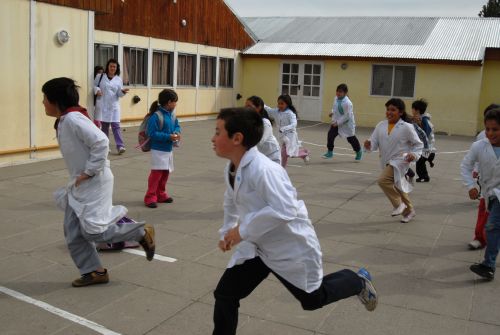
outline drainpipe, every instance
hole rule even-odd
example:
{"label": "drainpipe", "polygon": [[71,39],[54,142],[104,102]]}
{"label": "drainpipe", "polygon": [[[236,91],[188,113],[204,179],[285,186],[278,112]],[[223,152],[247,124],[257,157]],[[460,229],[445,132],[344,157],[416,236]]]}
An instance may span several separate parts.
{"label": "drainpipe", "polygon": [[[31,148],[36,146],[35,137],[36,135],[35,130],[35,100],[36,92],[35,63],[36,61],[35,56],[35,39],[36,3],[34,0],[30,0],[29,31],[29,108],[29,147]],[[36,154],[34,151],[30,151],[29,159],[36,158]]]}

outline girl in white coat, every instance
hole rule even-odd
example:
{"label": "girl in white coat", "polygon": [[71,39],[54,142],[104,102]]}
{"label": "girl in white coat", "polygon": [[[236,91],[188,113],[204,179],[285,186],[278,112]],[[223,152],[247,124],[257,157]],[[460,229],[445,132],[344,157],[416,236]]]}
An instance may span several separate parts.
{"label": "girl in white coat", "polygon": [[270,119],[268,113],[264,108],[265,104],[261,98],[257,96],[250,96],[246,101],[245,106],[247,107],[254,108],[262,117],[264,128],[264,132],[261,140],[257,145],[258,150],[271,160],[281,165],[281,156],[279,143],[273,133],[273,120]]}
{"label": "girl in white coat", "polygon": [[286,94],[278,96],[277,103],[278,107],[273,109],[265,105],[266,110],[277,122],[279,134],[279,140],[281,147],[281,165],[286,168],[288,157],[295,157],[302,158],[306,164],[310,161],[309,150],[305,148],[301,147],[301,143],[299,140],[296,129],[297,125],[297,111],[293,105],[291,97]]}
{"label": "girl in white coat", "polygon": [[411,184],[406,180],[405,175],[411,162],[419,159],[423,149],[423,145],[415,131],[413,125],[407,122],[408,118],[405,109],[405,103],[400,99],[396,98],[392,98],[385,104],[387,120],[379,122],[373,132],[370,139],[365,141],[364,146],[367,151],[379,149],[382,172],[378,180],[378,184],[389,199],[394,208],[392,216],[404,215],[400,222],[408,222],[414,218],[416,214],[408,194],[412,189]]}
{"label": "girl in white coat", "polygon": [[239,301],[247,296],[272,272],[300,303],[305,310],[314,310],[338,300],[357,295],[369,311],[374,310],[377,304],[377,297],[369,272],[362,268],[358,273],[345,269],[323,277],[320,245],[303,201],[297,199],[297,193],[284,169],[268,159],[254,147],[260,141],[263,131],[262,118],[251,108],[229,108],[221,110],[217,118],[215,133],[212,139],[214,150],[217,155],[229,160],[224,173],[226,188],[224,199],[224,224],[219,231],[220,235],[219,248],[224,252],[236,247],[234,253],[214,293],[215,298],[214,315],[214,334],[232,335],[236,333]]}
{"label": "girl in white coat", "polygon": [[42,88],[44,95],[43,102],[46,114],[57,119],[55,125],[59,146],[70,175],[70,181],[67,187],[59,189],[55,194],[57,206],[65,212],[64,223],[64,234],[71,256],[82,276],[71,283],[75,287],[106,283],[109,281],[108,273],[101,265],[94,243],[114,243],[126,241],[138,241],[145,249],[148,260],[152,260],[155,252],[154,231],[152,226],[139,223],[125,217],[127,210],[124,206],[112,206],[113,177],[107,157],[109,140],[92,122],[85,109],[78,105],[79,96],[74,80],[67,78],[55,78],[45,83]]}
{"label": "girl in white coat", "polygon": [[110,124],[113,133],[118,154],[123,154],[125,151],[125,146],[121,135],[120,120],[120,109],[119,98],[124,96],[130,89],[124,89],[122,79],[119,77],[120,73],[120,64],[114,59],[110,59],[107,63],[105,71],[103,74],[97,76],[94,81],[94,93],[97,97],[96,102],[96,109],[100,118],[102,131],[109,137],[109,130]]}

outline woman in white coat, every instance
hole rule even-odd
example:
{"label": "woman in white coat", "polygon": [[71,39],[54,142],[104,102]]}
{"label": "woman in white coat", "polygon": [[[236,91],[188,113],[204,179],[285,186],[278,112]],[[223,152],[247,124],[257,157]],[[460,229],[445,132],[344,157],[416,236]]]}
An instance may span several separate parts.
{"label": "woman in white coat", "polygon": [[258,150],[271,160],[281,165],[281,159],[280,148],[279,143],[273,133],[273,120],[271,120],[267,112],[264,108],[265,105],[263,100],[257,96],[250,96],[246,101],[245,106],[247,107],[254,108],[262,117],[264,128],[264,132],[261,140],[257,145]]}
{"label": "woman in white coat", "polygon": [[120,109],[119,98],[124,96],[129,90],[128,88],[123,88],[123,83],[120,77],[120,65],[114,58],[107,61],[105,72],[94,79],[94,93],[97,97],[96,102],[96,110],[100,117],[102,131],[109,137],[109,130],[110,124],[113,133],[118,154],[123,154],[125,151],[125,146],[121,135],[120,120]]}
{"label": "woman in white coat", "polygon": [[220,157],[229,159],[224,175],[226,183],[226,191],[224,197],[224,223],[220,231],[219,248],[224,252],[236,248],[230,261],[215,290],[214,321],[214,334],[232,335],[236,333],[238,318],[239,301],[247,296],[272,272],[275,276],[300,303],[305,310],[315,310],[335,301],[357,295],[367,310],[373,311],[377,304],[377,294],[371,282],[370,274],[363,268],[357,273],[347,269],[323,276],[320,245],[303,201],[297,199],[297,193],[284,169],[268,159],[254,147],[260,141],[263,131],[262,118],[251,108],[230,108],[221,110],[217,118],[215,132],[212,141],[215,153]]}
{"label": "woman in white coat", "polygon": [[94,243],[113,243],[127,241],[137,241],[145,248],[147,260],[152,260],[155,253],[154,230],[151,225],[136,222],[125,217],[127,210],[124,206],[112,206],[113,177],[107,157],[109,140],[92,122],[86,110],[78,105],[79,95],[74,80],[67,78],[55,78],[45,83],[42,88],[44,95],[43,102],[46,114],[57,119],[55,125],[58,143],[70,176],[70,181],[68,185],[55,192],[57,206],[64,211],[64,236],[73,261],[80,271],[81,277],[73,281],[72,286],[77,287],[107,283],[109,279],[107,271],[101,264]]}
{"label": "woman in white coat", "polygon": [[401,222],[407,223],[414,218],[416,214],[408,194],[412,189],[411,184],[406,180],[405,175],[409,167],[410,162],[418,160],[422,153],[423,145],[415,131],[413,125],[407,122],[408,118],[405,109],[405,103],[400,99],[396,98],[392,98],[385,104],[386,108],[386,116],[387,120],[382,121],[378,123],[369,140],[366,140],[364,144],[365,149],[369,151],[379,149],[382,172],[378,180],[378,184],[389,199],[394,208],[391,214],[393,216],[403,215]]}

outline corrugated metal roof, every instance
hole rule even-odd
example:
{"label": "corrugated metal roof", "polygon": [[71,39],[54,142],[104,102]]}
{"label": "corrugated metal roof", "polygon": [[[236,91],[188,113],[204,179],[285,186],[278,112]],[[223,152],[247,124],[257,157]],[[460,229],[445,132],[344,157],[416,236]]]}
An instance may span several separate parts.
{"label": "corrugated metal roof", "polygon": [[260,41],[243,53],[247,55],[286,55],[352,57],[363,57],[467,61],[482,61],[485,47],[500,48],[500,18],[426,18],[404,17],[294,17],[266,18],[242,18]]}

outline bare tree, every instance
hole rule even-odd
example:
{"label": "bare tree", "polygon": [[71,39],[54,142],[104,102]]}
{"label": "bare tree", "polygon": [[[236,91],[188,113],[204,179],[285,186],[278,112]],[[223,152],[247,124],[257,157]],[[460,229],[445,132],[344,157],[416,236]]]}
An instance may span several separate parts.
{"label": "bare tree", "polygon": [[483,5],[482,9],[477,16],[482,17],[500,17],[500,0],[488,0],[487,4]]}

